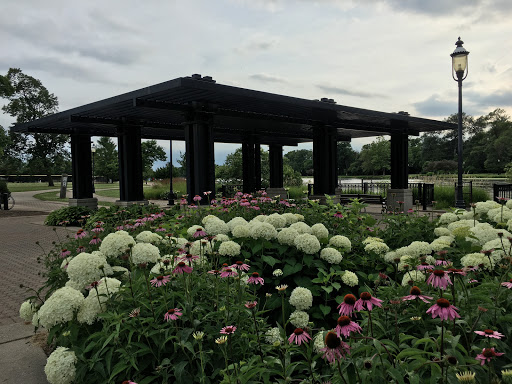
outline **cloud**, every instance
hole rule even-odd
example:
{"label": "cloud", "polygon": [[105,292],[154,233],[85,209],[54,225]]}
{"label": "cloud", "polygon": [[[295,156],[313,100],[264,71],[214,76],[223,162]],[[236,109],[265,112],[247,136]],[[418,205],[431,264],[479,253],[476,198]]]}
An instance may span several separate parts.
{"label": "cloud", "polygon": [[249,76],[249,78],[263,82],[276,83],[286,83],[289,81],[285,79],[277,76],[271,75],[264,73],[260,73],[258,74],[254,74]]}
{"label": "cloud", "polygon": [[329,94],[336,94],[341,95],[354,96],[363,98],[386,97],[385,95],[380,94],[361,91],[357,91],[339,87],[320,85],[316,85],[316,87]]}
{"label": "cloud", "polygon": [[512,89],[504,89],[506,90],[501,90],[490,93],[484,94],[480,92],[466,92],[465,97],[472,103],[481,108],[486,109],[495,109],[499,107],[512,107]]}
{"label": "cloud", "polygon": [[434,94],[425,100],[420,102],[412,103],[416,110],[418,114],[422,116],[439,117],[445,117],[457,112],[457,106],[456,102],[449,102],[442,100],[439,94]]}
{"label": "cloud", "polygon": [[248,38],[239,46],[235,48],[235,52],[245,54],[251,54],[261,52],[265,52],[270,50],[274,48],[278,43],[278,39],[275,37],[271,37],[258,34],[257,35],[253,35]]}

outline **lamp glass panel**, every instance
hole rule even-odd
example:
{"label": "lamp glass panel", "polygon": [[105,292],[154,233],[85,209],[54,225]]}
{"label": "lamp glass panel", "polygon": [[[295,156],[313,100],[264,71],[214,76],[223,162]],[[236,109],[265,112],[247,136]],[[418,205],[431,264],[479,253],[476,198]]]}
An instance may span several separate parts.
{"label": "lamp glass panel", "polygon": [[452,57],[453,70],[456,72],[461,71],[465,71],[467,64],[467,55],[457,55]]}

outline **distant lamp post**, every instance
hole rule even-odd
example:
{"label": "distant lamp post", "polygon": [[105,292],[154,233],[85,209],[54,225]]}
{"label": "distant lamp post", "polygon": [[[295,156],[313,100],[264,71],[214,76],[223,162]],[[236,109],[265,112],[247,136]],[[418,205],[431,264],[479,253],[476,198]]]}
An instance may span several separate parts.
{"label": "distant lamp post", "polygon": [[463,196],[463,181],[462,177],[463,173],[462,166],[462,144],[463,140],[462,125],[462,81],[467,77],[468,71],[468,56],[469,52],[463,46],[463,42],[459,37],[457,42],[455,44],[457,47],[451,55],[452,59],[452,76],[454,80],[458,82],[458,162],[458,177],[455,206],[457,208],[465,208],[465,204]]}
{"label": "distant lamp post", "polygon": [[92,190],[94,194],[95,192],[95,158],[96,148],[97,150],[95,143],[92,143],[91,149],[92,157]]}

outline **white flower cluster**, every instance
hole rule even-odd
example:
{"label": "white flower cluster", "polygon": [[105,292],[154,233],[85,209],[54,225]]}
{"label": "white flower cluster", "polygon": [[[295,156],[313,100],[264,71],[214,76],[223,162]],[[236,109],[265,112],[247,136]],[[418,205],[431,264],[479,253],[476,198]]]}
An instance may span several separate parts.
{"label": "white flower cluster", "polygon": [[283,275],[283,271],[281,269],[277,269],[275,270],[274,270],[272,274],[274,275],[272,276],[278,277]]}
{"label": "white flower cluster", "polygon": [[233,230],[235,227],[248,224],[246,220],[242,217],[234,217],[234,218],[230,220],[227,224],[230,231],[234,231]]}
{"label": "white flower cluster", "polygon": [[478,216],[478,217],[482,217],[483,215],[487,215],[488,211],[495,208],[499,208],[500,204],[492,200],[487,200],[489,201],[481,202],[477,202],[475,205],[475,211]]}
{"label": "white flower cluster", "polygon": [[159,249],[155,246],[151,244],[147,243],[137,243],[132,249],[131,257],[131,261],[134,265],[138,265],[144,263],[156,263],[160,255],[159,253]]}
{"label": "white flower cluster", "polygon": [[318,224],[314,224],[311,228],[311,233],[315,236],[320,240],[323,239],[327,239],[329,236],[329,232],[327,228],[321,223],[316,223]]}
{"label": "white flower cluster", "polygon": [[277,239],[280,244],[285,245],[294,245],[295,238],[300,235],[299,234],[295,229],[291,228],[283,228],[278,234]]}
{"label": "white flower cluster", "polygon": [[280,345],[282,343],[283,339],[281,335],[280,330],[278,327],[273,327],[268,330],[265,334],[265,340],[268,344],[275,345]]}
{"label": "white flower cluster", "polygon": [[471,254],[467,254],[460,259],[460,263],[465,267],[478,267],[483,266],[483,268],[490,270],[494,265],[491,268],[491,262],[487,256],[486,256],[482,253],[469,253]]}
{"label": "white flower cluster", "polygon": [[[173,270],[175,266],[173,260],[174,262],[174,256],[168,254],[161,257],[163,258],[158,259],[157,263],[152,267],[150,272],[155,275],[160,275]],[[168,261],[168,263],[164,263],[164,261]]]}
{"label": "white flower cluster", "polygon": [[99,284],[96,289],[91,289],[88,295],[83,302],[77,314],[77,320],[81,323],[86,323],[90,325],[97,319],[97,315],[103,312],[107,309],[106,307],[108,298],[112,296],[115,293],[119,291],[121,284],[119,280],[112,278],[104,278],[99,281]]}
{"label": "white flower cluster", "polygon": [[312,232],[312,230],[310,226],[305,223],[301,221],[299,222],[297,222],[290,225],[289,228],[295,229],[299,234],[306,234],[304,233],[311,234]]}
{"label": "white flower cluster", "polygon": [[434,234],[437,236],[442,236],[451,235],[451,231],[446,228],[441,226],[434,229]]}
{"label": "white flower cluster", "polygon": [[75,380],[77,358],[74,352],[64,347],[58,347],[48,358],[44,369],[47,379],[50,384],[70,384]]}
{"label": "white flower cluster", "polygon": [[419,263],[418,258],[414,256],[409,255],[405,255],[400,258],[400,262],[398,264],[398,270],[400,271],[409,270],[411,269]]}
{"label": "white flower cluster", "polygon": [[[431,249],[435,252],[436,252],[446,249],[444,248],[449,248],[451,245],[452,241],[447,241],[440,238],[436,239],[431,243],[430,244]],[[443,238],[444,238],[448,236],[443,236]]]}
{"label": "white flower cluster", "polygon": [[136,237],[136,241],[140,243],[149,243],[155,245],[157,245],[161,243],[162,239],[162,237],[156,233],[149,231],[141,231]]}
{"label": "white flower cluster", "polygon": [[215,242],[221,242],[229,241],[230,239],[228,235],[224,234],[217,234],[214,239]]}
{"label": "white flower cluster", "polygon": [[205,225],[206,225],[206,223],[210,220],[218,220],[219,218],[217,216],[213,215],[209,215],[205,216],[202,220],[202,224]]}
{"label": "white flower cluster", "polygon": [[[501,208],[493,209],[488,212],[488,218],[497,223],[508,222],[508,220],[512,219],[512,210],[508,208],[505,205]],[[492,210],[492,215],[491,213]]]}
{"label": "white flower cluster", "polygon": [[470,220],[466,220],[462,219],[460,220],[455,222],[449,223],[446,228],[452,232],[456,229],[465,227],[470,228],[474,227],[474,225],[475,221],[471,219]]}
{"label": "white flower cluster", "polygon": [[413,256],[418,257],[426,255],[430,255],[432,251],[432,249],[429,243],[428,242],[420,241],[414,241],[407,247],[409,255]]}
{"label": "white flower cluster", "polygon": [[[490,256],[493,263],[493,266],[497,263],[506,255],[511,255],[511,243],[507,240],[501,239],[499,238],[485,243],[482,247],[482,251],[493,250]],[[508,237],[512,237],[512,235],[505,230],[504,238]]]}
{"label": "white flower cluster", "polygon": [[57,324],[67,322],[73,319],[75,313],[81,306],[84,300],[82,293],[75,289],[68,287],[62,287],[54,292],[44,303],[39,310],[38,315],[39,323],[45,328],[49,330],[52,327]]}
{"label": "white flower cluster", "polygon": [[455,214],[450,212],[446,212],[441,215],[439,219],[439,224],[444,225],[446,225],[459,220],[459,217]]}
{"label": "white flower cluster", "polygon": [[309,289],[302,287],[296,287],[291,293],[289,300],[289,303],[293,306],[298,310],[307,310],[312,306],[313,302],[313,297],[311,292]]}
{"label": "white flower cluster", "polygon": [[386,254],[389,250],[389,248],[385,243],[377,241],[374,241],[369,243],[365,246],[364,250],[369,253],[372,252],[380,256],[382,256]]}
{"label": "white flower cluster", "polygon": [[123,278],[127,278],[130,276],[130,272],[127,268],[120,266],[113,266],[112,269],[114,273],[117,272],[121,272],[124,274],[119,277]]}
{"label": "white flower cluster", "polygon": [[241,246],[237,243],[233,241],[224,241],[220,246],[218,250],[219,254],[226,256],[237,256],[240,254]]}
{"label": "white flower cluster", "polygon": [[347,237],[340,235],[334,235],[329,241],[329,245],[334,246],[332,247],[340,248],[345,252],[350,252],[351,250],[351,242]]}
{"label": "white flower cluster", "polygon": [[379,242],[383,243],[384,242],[381,238],[369,236],[369,237],[362,241],[362,244],[365,245],[375,242]]}
{"label": "white flower cluster", "polygon": [[286,213],[282,214],[282,217],[286,219],[287,226],[303,220],[299,220],[299,217],[296,215],[292,213]]}
{"label": "white flower cluster", "polygon": [[359,284],[357,275],[353,272],[346,270],[345,270],[341,278],[343,283],[348,286],[353,287]]}
{"label": "white flower cluster", "polygon": [[192,244],[189,251],[190,254],[198,256],[203,256],[208,254],[212,254],[213,250],[213,244],[206,240],[197,240],[192,243]]}
{"label": "white flower cluster", "polygon": [[333,248],[327,247],[321,250],[320,254],[320,258],[326,261],[331,264],[338,264],[342,261],[343,257],[339,251]]}
{"label": "white flower cluster", "polygon": [[295,310],[290,316],[289,320],[291,324],[297,328],[304,328],[308,325],[309,321],[309,314],[306,312],[299,310]]}
{"label": "white flower cluster", "polygon": [[243,225],[239,225],[234,227],[231,231],[233,237],[236,238],[245,238],[250,236],[250,226],[247,224]]}
{"label": "white flower cluster", "polygon": [[113,258],[118,257],[128,252],[131,246],[135,246],[135,241],[132,236],[125,231],[117,231],[117,232],[109,234],[102,240],[99,250],[108,258]]}
{"label": "white flower cluster", "polygon": [[266,217],[265,222],[266,222],[272,225],[277,229],[284,228],[287,224],[286,218],[285,218],[281,215],[277,213],[274,213]]}
{"label": "white flower cluster", "polygon": [[477,245],[482,245],[490,241],[498,238],[497,231],[493,226],[488,223],[478,223],[477,225],[469,230],[472,236],[469,236],[465,239]]}
{"label": "white flower cluster", "polygon": [[396,260],[398,260],[402,257],[399,255],[398,255],[396,251],[389,251],[391,252],[387,252],[383,257],[386,262],[391,263],[396,263]]}
{"label": "white flower cluster", "polygon": [[325,331],[319,331],[313,338],[313,349],[315,353],[319,353],[321,352],[320,350],[324,348],[325,348]]}
{"label": "white flower cluster", "polygon": [[276,238],[278,234],[276,230],[273,225],[269,224],[270,223],[262,222],[258,223],[254,222],[250,228],[250,236],[254,239],[260,239],[271,240]]}
{"label": "white flower cluster", "polygon": [[425,274],[423,272],[416,270],[412,270],[405,273],[402,280],[402,286],[406,286],[410,285],[409,281],[413,281],[415,283],[420,282],[424,282],[426,278]]}
{"label": "white flower cluster", "polygon": [[211,219],[206,222],[205,227],[206,232],[210,235],[214,236],[222,234],[223,235],[227,235],[230,231],[229,227],[223,220],[216,218],[218,219]]}
{"label": "white flower cluster", "polygon": [[187,233],[189,237],[194,237],[192,236],[196,233],[197,229],[201,229],[204,230],[204,227],[199,225],[193,225],[187,229]]}
{"label": "white flower cluster", "polygon": [[20,305],[19,313],[21,318],[26,321],[32,321],[34,314],[37,312],[35,307],[31,301],[27,300],[28,301],[23,302],[21,306]]}
{"label": "white flower cluster", "polygon": [[100,252],[95,252],[91,254],[87,253],[81,253],[74,257],[68,264],[66,271],[70,280],[72,281],[73,285],[82,289],[89,284],[100,279],[104,274],[109,275],[113,273],[112,269]]}
{"label": "white flower cluster", "polygon": [[307,254],[315,254],[320,250],[321,246],[318,238],[308,233],[304,233],[297,236],[294,241],[294,244],[298,250],[303,252]]}

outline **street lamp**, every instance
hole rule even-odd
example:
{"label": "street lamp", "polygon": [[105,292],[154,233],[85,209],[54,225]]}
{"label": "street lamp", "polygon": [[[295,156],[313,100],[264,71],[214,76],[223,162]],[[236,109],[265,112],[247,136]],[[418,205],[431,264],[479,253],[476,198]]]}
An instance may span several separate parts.
{"label": "street lamp", "polygon": [[92,143],[91,149],[92,155],[92,192],[95,193],[95,158],[96,148],[97,150],[95,143]]}
{"label": "street lamp", "polygon": [[458,82],[458,158],[458,177],[456,198],[455,205],[456,208],[461,208],[465,209],[465,204],[463,196],[462,165],[462,140],[463,136],[462,131],[462,81],[467,77],[468,71],[468,56],[469,52],[462,46],[464,42],[459,37],[457,42],[455,44],[457,47],[451,55],[452,59],[452,76],[454,80]]}

